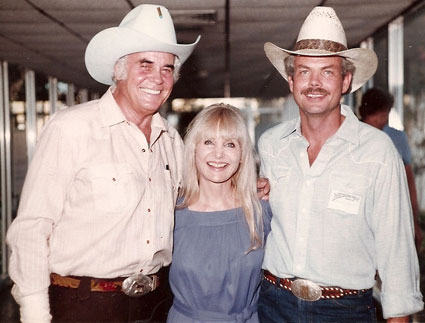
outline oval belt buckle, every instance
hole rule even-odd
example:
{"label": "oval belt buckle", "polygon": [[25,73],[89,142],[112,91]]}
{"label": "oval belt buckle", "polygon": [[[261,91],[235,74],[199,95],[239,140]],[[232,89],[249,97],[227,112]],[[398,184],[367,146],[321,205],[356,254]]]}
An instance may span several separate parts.
{"label": "oval belt buckle", "polygon": [[126,295],[134,297],[142,296],[150,292],[155,289],[155,285],[156,281],[140,272],[131,275],[124,280],[122,284],[122,290]]}
{"label": "oval belt buckle", "polygon": [[319,285],[311,281],[303,279],[297,279],[292,282],[292,284],[291,289],[293,294],[297,297],[303,300],[308,301],[316,301],[320,299],[322,295],[322,291]]}

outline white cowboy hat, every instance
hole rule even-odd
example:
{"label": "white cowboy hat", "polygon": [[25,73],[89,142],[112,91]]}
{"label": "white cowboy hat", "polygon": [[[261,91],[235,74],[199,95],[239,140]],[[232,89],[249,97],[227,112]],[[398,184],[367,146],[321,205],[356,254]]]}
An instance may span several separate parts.
{"label": "white cowboy hat", "polygon": [[86,48],[85,57],[85,64],[90,75],[98,82],[109,85],[113,83],[112,78],[115,64],[118,59],[126,55],[133,53],[147,51],[155,51],[171,53],[177,56],[182,64],[190,55],[199,41],[201,36],[198,36],[195,42],[191,44],[177,44],[176,35],[172,19],[168,11],[165,7],[158,5],[144,4],[138,6],[130,11],[121,22],[119,26],[106,29],[101,31],[93,37]]}
{"label": "white cowboy hat", "polygon": [[345,33],[342,25],[334,10],[329,7],[322,7],[320,6],[313,9],[305,20],[300,30],[294,50],[289,50],[283,49],[269,42],[264,45],[264,49],[267,57],[283,77],[286,81],[288,78],[283,60],[290,55],[315,56],[340,56],[349,60],[354,64],[355,68],[351,86],[351,92],[353,92],[362,86],[368,79],[372,77],[377,68],[378,60],[375,52],[369,49],[359,48],[347,49],[347,43]]}

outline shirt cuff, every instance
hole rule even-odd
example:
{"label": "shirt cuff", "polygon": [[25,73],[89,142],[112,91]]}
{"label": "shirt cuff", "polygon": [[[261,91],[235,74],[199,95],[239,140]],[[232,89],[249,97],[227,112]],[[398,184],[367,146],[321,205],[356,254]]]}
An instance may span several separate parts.
{"label": "shirt cuff", "polygon": [[415,293],[408,295],[401,295],[403,294],[395,295],[381,294],[381,299],[383,311],[383,317],[386,319],[394,317],[402,317],[410,315],[418,312],[424,309],[424,305],[421,293]]}
{"label": "shirt cuff", "polygon": [[20,307],[20,317],[22,323],[50,323],[52,318],[50,314],[49,298],[48,293],[48,289],[46,289],[37,293],[25,296],[19,296],[18,288],[15,284],[12,289],[12,294]]}

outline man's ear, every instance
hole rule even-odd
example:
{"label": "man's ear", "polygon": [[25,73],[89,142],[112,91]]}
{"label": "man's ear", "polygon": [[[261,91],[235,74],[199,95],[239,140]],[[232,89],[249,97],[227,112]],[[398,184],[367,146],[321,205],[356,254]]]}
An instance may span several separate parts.
{"label": "man's ear", "polygon": [[343,79],[342,94],[346,94],[351,88],[351,84],[353,75],[352,74],[351,72],[347,72],[344,77]]}
{"label": "man's ear", "polygon": [[289,87],[291,92],[293,93],[293,77],[288,75],[288,81]]}

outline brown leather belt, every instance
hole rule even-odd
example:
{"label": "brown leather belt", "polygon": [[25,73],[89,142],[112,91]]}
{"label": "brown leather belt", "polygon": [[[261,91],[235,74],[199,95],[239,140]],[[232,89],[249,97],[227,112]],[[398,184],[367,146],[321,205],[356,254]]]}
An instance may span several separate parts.
{"label": "brown leather belt", "polygon": [[[50,276],[52,285],[70,288],[79,288],[82,280],[89,279],[90,281],[90,290],[98,292],[121,292],[122,282],[128,277],[122,277],[111,279],[102,279],[89,277],[67,276],[62,276],[53,272]],[[150,275],[156,277],[155,281],[156,283],[155,288],[159,287],[159,277],[156,275]]]}
{"label": "brown leather belt", "polygon": [[[314,301],[320,299],[338,299],[348,295],[356,295],[361,292],[365,292],[370,289],[352,290],[354,289],[344,289],[339,287],[329,286],[320,286],[312,282],[306,280],[289,278],[280,278],[275,276],[267,270],[264,270],[264,278],[269,282],[279,287],[292,292],[296,296],[302,299],[310,301]],[[320,289],[317,294],[313,297],[311,291],[308,291],[309,287],[309,284],[302,284],[305,282],[310,283],[316,286]],[[299,281],[303,282],[299,288],[298,285]]]}

